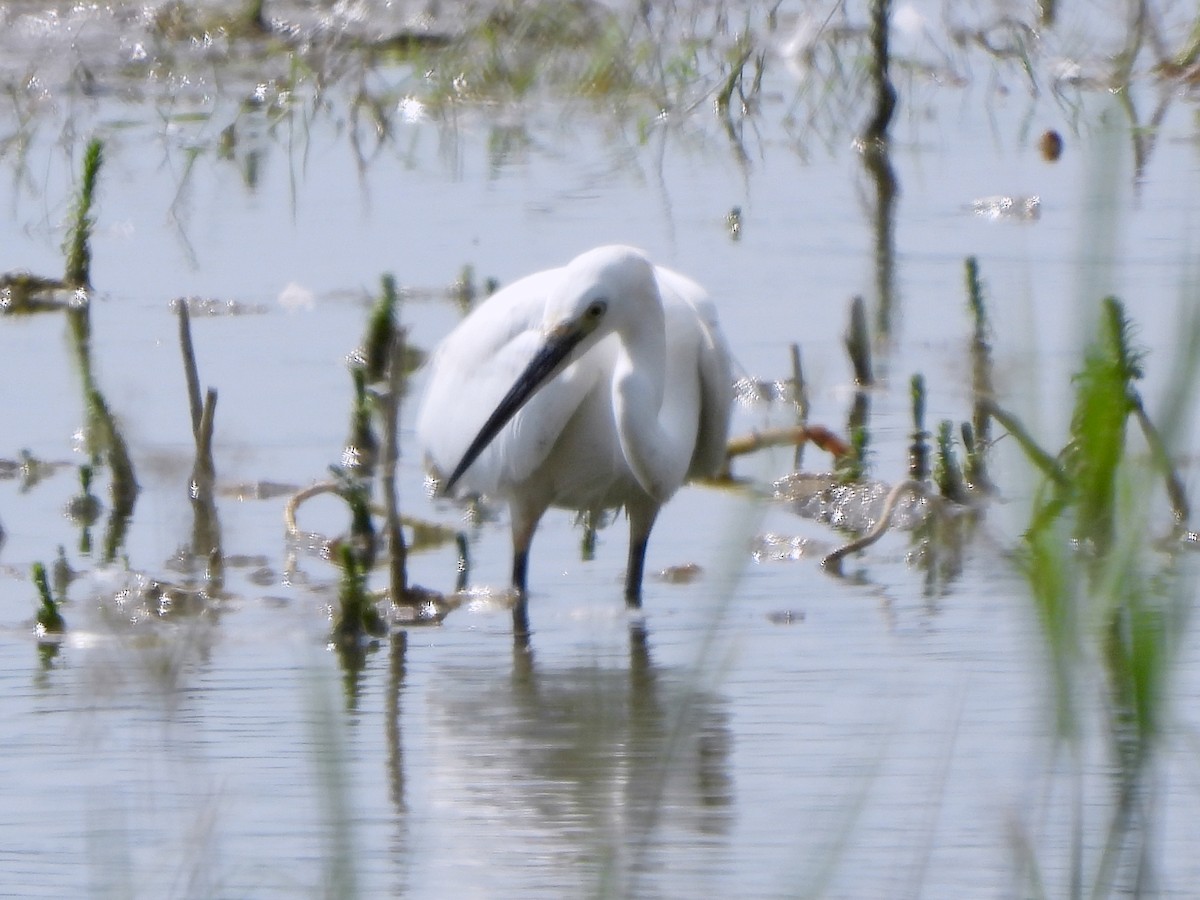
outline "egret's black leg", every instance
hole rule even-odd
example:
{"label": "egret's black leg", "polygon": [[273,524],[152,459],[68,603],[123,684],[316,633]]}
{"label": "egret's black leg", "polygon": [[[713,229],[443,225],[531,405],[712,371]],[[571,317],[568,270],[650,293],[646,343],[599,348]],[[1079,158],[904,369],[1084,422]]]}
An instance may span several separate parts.
{"label": "egret's black leg", "polygon": [[625,597],[627,605],[632,608],[641,608],[641,591],[644,568],[644,563],[648,540],[648,536],[637,538],[631,536],[629,550],[625,589]]}
{"label": "egret's black leg", "polygon": [[522,596],[527,593],[527,574],[530,548],[537,525],[546,508],[544,504],[538,506],[521,504],[514,500],[510,507],[513,555],[512,572],[512,587]]}
{"label": "egret's black leg", "polygon": [[528,560],[528,550],[514,550],[512,573],[512,586],[523,598],[526,593]]}
{"label": "egret's black leg", "polygon": [[626,506],[630,524],[630,535],[625,588],[625,597],[627,605],[631,608],[640,608],[645,558],[649,535],[659,511],[658,506],[650,502],[642,503],[631,502]]}
{"label": "egret's black leg", "polygon": [[529,634],[529,626],[528,622],[526,581],[528,557],[528,550],[514,552],[513,569],[513,586],[517,595],[514,602],[513,611],[513,629],[514,637],[520,639],[527,639]]}

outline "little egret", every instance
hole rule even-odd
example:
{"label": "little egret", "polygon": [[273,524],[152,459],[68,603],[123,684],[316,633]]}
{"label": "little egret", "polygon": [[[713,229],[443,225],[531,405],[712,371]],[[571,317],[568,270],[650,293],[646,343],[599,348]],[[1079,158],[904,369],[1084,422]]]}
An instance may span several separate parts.
{"label": "little egret", "polygon": [[652,265],[640,251],[622,246],[603,246],[580,255],[565,266],[529,275],[494,294],[468,315],[436,348],[417,424],[420,441],[447,494],[459,488],[509,501],[513,546],[512,582],[522,599],[525,595],[528,554],[536,525],[550,505],[594,513],[624,506],[631,530],[624,595],[631,606],[639,605],[647,540],[660,508],[690,476],[717,474],[723,465],[733,394],[730,355],[711,300],[699,285],[674,271]]}

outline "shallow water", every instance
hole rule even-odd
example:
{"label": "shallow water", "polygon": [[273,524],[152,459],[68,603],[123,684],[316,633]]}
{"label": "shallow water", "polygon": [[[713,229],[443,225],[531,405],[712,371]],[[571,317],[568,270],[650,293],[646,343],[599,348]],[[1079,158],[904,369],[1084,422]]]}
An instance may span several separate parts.
{"label": "shallow water", "polygon": [[[218,389],[215,459],[219,483],[314,483],[341,457],[351,393],[346,367],[382,272],[393,272],[410,293],[401,313],[415,345],[429,349],[460,315],[443,295],[465,265],[505,282],[605,241],[631,242],[709,287],[744,373],[772,381],[790,376],[789,343],[800,342],[815,421],[842,431],[853,388],[842,344],[850,295],[862,294],[879,314],[871,184],[833,99],[811,118],[802,72],[773,55],[740,149],[702,107],[645,124],[597,104],[535,96],[518,103],[463,103],[392,121],[393,132],[364,165],[354,156],[345,80],[328,89],[328,105],[244,106],[256,80],[197,55],[110,93],[69,89],[69,63],[145,26],[103,9],[72,8],[52,22],[13,3],[0,12],[13,34],[42,35],[4,79],[16,85],[0,186],[0,269],[55,274],[84,137],[106,137],[92,275],[95,375],[124,429],[143,490],[116,565],[101,566],[61,510],[75,492],[83,409],[65,323],[58,315],[0,319],[0,455],[72,463],[25,491],[19,478],[0,480],[0,609],[1,747],[0,892],[17,896],[577,896],[1024,896],[1021,842],[1031,843],[1050,894],[1066,893],[1077,788],[1088,871],[1097,865],[1111,802],[1102,697],[1088,696],[1081,768],[1053,752],[1054,702],[1026,586],[1010,560],[1036,481],[1010,440],[996,445],[991,474],[1003,492],[967,545],[961,572],[931,582],[910,559],[910,534],[893,534],[847,564],[848,580],[823,574],[818,558],[845,536],[743,492],[689,486],[664,510],[650,546],[650,571],[698,562],[702,576],[685,584],[648,581],[643,614],[631,616],[620,601],[624,522],[601,531],[595,560],[582,562],[571,513],[548,514],[531,558],[531,647],[513,646],[509,613],[484,593],[436,626],[396,632],[349,675],[326,645],[338,574],[316,556],[288,557],[280,498],[217,501],[228,571],[225,597],[198,615],[157,616],[119,602],[132,570],[179,580],[170,562],[191,539],[191,433],[171,299],[188,296],[242,304],[243,314],[192,318],[201,381]],[[930,423],[971,413],[963,257],[976,254],[987,286],[1000,393],[1049,447],[1065,439],[1077,355],[1100,296],[1119,293],[1147,350],[1145,396],[1154,402],[1168,382],[1184,299],[1193,295],[1198,158],[1194,97],[1172,87],[1148,162],[1136,179],[1125,114],[1105,92],[1060,85],[1034,96],[1017,65],[897,38],[901,52],[951,62],[931,75],[904,68],[892,160],[899,182],[890,337],[877,348],[882,387],[871,393],[872,475],[892,483],[906,477],[910,374],[926,375]],[[1194,749],[1198,662],[1184,639],[1162,752],[1161,817],[1153,833],[1161,896],[1186,896],[1199,877]],[[51,656],[35,644],[30,563],[52,562],[60,544],[73,568],[64,644]],[[425,498],[409,403],[402,409],[400,493],[405,513],[462,528],[459,510]],[[499,594],[510,562],[504,513],[470,529],[472,584]],[[414,582],[449,591],[457,562],[452,545],[411,557]],[[734,470],[764,488],[792,469],[791,450],[739,459]],[[990,196],[1039,197],[1035,221],[977,216],[971,205]],[[755,536],[808,537],[799,559],[754,558]],[[787,407],[740,407],[734,431],[791,421]],[[302,528],[337,533],[345,512],[316,501],[302,510]],[[1067,151],[1052,165],[1038,155],[1037,135],[1059,129]],[[240,138],[231,160],[218,156],[215,135],[232,122]],[[1118,206],[1111,244],[1095,204],[1106,195]],[[413,77],[400,64],[368,74],[386,84]],[[801,23],[784,10],[773,53]],[[1069,21],[1050,37],[1067,47],[1084,26]],[[1149,110],[1160,96],[1147,76],[1135,102]],[[33,101],[24,69],[40,71],[45,94]],[[805,468],[828,469],[828,458],[809,447]],[[725,218],[736,205],[743,219],[733,241]],[[1055,63],[1052,46],[1038,58],[1040,80]],[[58,47],[39,70],[30,51]]]}

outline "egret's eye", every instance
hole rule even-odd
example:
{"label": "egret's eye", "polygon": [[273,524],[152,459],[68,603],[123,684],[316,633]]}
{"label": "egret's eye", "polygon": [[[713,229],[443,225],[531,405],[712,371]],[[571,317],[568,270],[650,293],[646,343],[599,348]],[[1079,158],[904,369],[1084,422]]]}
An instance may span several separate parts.
{"label": "egret's eye", "polygon": [[607,309],[607,301],[603,300],[597,300],[590,303],[585,312],[585,316],[589,319],[595,321],[600,319],[605,313]]}

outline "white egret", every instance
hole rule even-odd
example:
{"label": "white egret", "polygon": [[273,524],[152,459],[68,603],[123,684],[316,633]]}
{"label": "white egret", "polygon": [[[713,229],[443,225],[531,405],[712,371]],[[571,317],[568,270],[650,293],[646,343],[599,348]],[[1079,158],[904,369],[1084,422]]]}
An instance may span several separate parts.
{"label": "white egret", "polygon": [[647,540],[660,508],[690,476],[716,474],[723,464],[733,398],[730,356],[711,301],[699,285],[674,271],[652,265],[640,251],[622,246],[603,246],[580,255],[565,266],[527,276],[494,294],[468,315],[436,348],[417,424],[419,439],[435,472],[445,476],[443,489],[501,497],[509,502],[513,545],[512,584],[524,598],[529,547],[539,521],[549,506],[594,512],[625,507],[631,533],[624,595],[631,605],[639,605]]}

